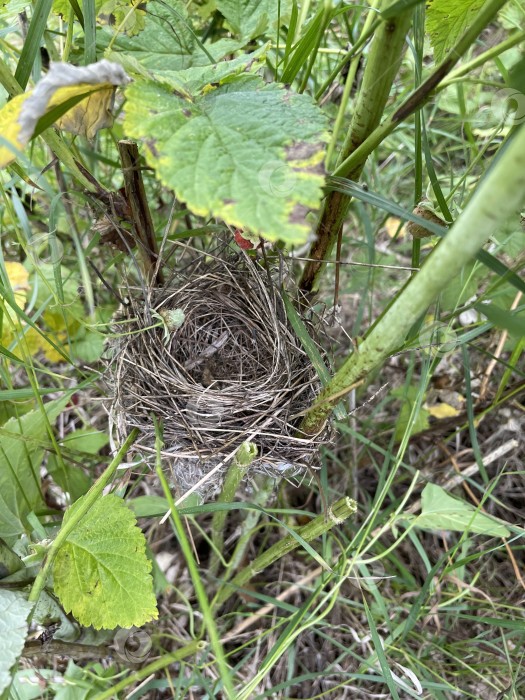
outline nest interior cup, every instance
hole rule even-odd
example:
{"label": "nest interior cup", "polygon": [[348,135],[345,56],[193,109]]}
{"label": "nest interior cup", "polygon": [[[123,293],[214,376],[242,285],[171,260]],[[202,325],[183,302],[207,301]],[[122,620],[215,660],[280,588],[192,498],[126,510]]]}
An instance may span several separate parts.
{"label": "nest interior cup", "polygon": [[[307,466],[315,466],[320,436],[301,435],[298,430],[299,419],[292,418],[311,404],[320,387],[317,374],[287,319],[280,293],[266,270],[244,253],[228,259],[216,258],[210,263],[204,256],[187,273],[165,287],[148,289],[147,298],[132,292],[131,304],[116,322],[117,337],[111,341],[108,368],[113,397],[110,414],[117,429],[117,439],[120,443],[134,426],[141,430],[135,448],[147,454],[155,453],[155,439],[152,413],[163,421],[163,457],[167,457],[178,488],[183,492],[224,461],[224,469],[215,470],[215,477],[200,494],[205,497],[218,490],[229,463],[228,458],[244,440],[257,444],[258,454],[250,468],[274,476],[290,476],[303,472]],[[175,310],[181,324],[175,327],[159,320],[172,317]]]}

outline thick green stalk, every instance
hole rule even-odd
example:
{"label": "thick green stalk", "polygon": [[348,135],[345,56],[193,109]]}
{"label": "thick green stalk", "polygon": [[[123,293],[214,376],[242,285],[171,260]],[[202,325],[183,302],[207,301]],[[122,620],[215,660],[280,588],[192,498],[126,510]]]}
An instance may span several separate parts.
{"label": "thick green stalk", "polygon": [[413,277],[390,307],[373,327],[357,351],[350,355],[321,393],[302,421],[300,430],[308,434],[317,434],[342,396],[349,391],[353,384],[381,365],[393,350],[401,343],[416,319],[423,313],[447,285],[476,254],[486,241],[525,200],[525,127],[521,126],[479,185],[462,213],[445,237],[428,257],[419,272]]}
{"label": "thick green stalk", "polygon": [[[226,602],[230,597],[236,593],[237,588],[244,586],[258,573],[266,568],[279,559],[298,547],[300,543],[294,535],[288,535],[265,551],[253,560],[250,565],[242,570],[228,583],[219,591],[213,604],[214,610]],[[327,517],[323,514],[318,516],[308,524],[297,529],[297,533],[304,540],[308,542],[326,533],[336,525],[340,524],[356,512],[357,506],[356,502],[345,496],[328,509]]]}
{"label": "thick green stalk", "polygon": [[126,453],[134,441],[139,431],[135,427],[108,467],[80,501],[73,504],[74,514],[59,531],[46,556],[42,567],[36,577],[28,598],[29,602],[36,602],[40,596],[59,550],[63,545],[72,531],[88,511],[101,496],[104,488],[109,484]]}
{"label": "thick green stalk", "polygon": [[[363,77],[363,81],[349,130],[337,162],[339,163],[348,158],[367,138],[380,123],[401,59],[405,42],[405,38],[411,22],[412,11],[405,11],[397,16],[380,24],[373,38]],[[326,259],[342,230],[351,197],[337,192],[331,192],[326,198],[317,224],[316,239],[311,248],[309,256],[312,260],[305,265],[300,286],[305,293],[309,293],[316,288],[323,266],[320,260]],[[358,180],[366,160],[362,160],[348,177],[353,180]]]}
{"label": "thick green stalk", "polygon": [[[343,94],[335,122],[331,139],[327,151],[325,161],[325,167],[329,168],[332,162],[333,153],[336,147],[340,130],[344,120],[351,91],[360,62],[362,53],[360,53],[351,58]],[[377,16],[375,10],[378,0],[373,0],[357,43],[361,40],[361,39],[369,30]]]}
{"label": "thick green stalk", "polygon": [[432,73],[400,106],[394,113],[372,132],[364,142],[352,153],[347,156],[336,168],[332,175],[356,179],[350,176],[368,157],[377,146],[403,121],[420,108],[441,85],[444,77],[450,73],[456,62],[465,52],[485,27],[492,21],[507,0],[488,0],[474,17],[472,23],[448,54]]}

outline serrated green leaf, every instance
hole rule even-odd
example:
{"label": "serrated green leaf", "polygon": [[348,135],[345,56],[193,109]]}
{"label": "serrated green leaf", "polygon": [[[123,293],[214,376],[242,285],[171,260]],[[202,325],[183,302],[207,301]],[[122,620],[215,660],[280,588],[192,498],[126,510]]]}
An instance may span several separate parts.
{"label": "serrated green leaf", "polygon": [[27,620],[33,605],[26,600],[22,593],[8,590],[0,590],[0,637],[3,641],[0,650],[0,695],[11,682],[9,670],[16,661],[23,648],[28,629]]}
{"label": "serrated green leaf", "polygon": [[[217,62],[227,54],[241,47],[243,43],[233,39],[225,38],[203,47],[189,20],[184,3],[179,0],[149,0],[145,29],[136,36],[119,35],[112,43],[113,53],[121,52],[124,56],[133,58],[146,69],[151,71],[162,70],[178,71],[198,65],[211,65],[212,59]],[[114,29],[110,27],[103,27],[96,33],[100,41],[108,43],[114,39]],[[128,65],[123,64],[127,70]]]}
{"label": "serrated green leaf", "polygon": [[[126,628],[142,625],[158,616],[151,574],[151,563],[145,555],[146,541],[131,510],[116,496],[109,494],[100,499],[81,520],[57,555],[53,572],[55,591],[67,613],[71,612],[82,625],[108,629],[112,629],[118,626]],[[81,498],[65,513],[64,524],[74,515],[75,509]]]}
{"label": "serrated green leaf", "polygon": [[226,78],[243,73],[251,73],[261,68],[265,61],[269,43],[250,53],[245,53],[236,58],[229,61],[221,60],[206,64],[193,66],[182,70],[151,69],[147,70],[133,57],[120,52],[107,51],[105,55],[107,59],[118,62],[131,74],[137,75],[148,79],[153,78],[162,83],[168,84],[186,98],[191,99],[191,95],[201,90],[207,85],[218,84]]}
{"label": "serrated green leaf", "polygon": [[448,52],[454,45],[468,27],[474,17],[483,5],[485,0],[431,0],[427,5],[425,28],[434,51],[434,56],[436,63],[441,62],[446,56]]}
{"label": "serrated green leaf", "polygon": [[275,26],[280,16],[281,24],[288,22],[291,5],[290,0],[283,0],[279,3],[274,0],[217,0],[216,6],[226,20],[233,32],[246,40],[252,39],[266,32]]}
{"label": "serrated green leaf", "polygon": [[467,528],[469,532],[495,536],[507,537],[511,534],[506,527],[491,518],[476,510],[473,506],[453,497],[440,486],[428,483],[423,490],[421,498],[421,513],[415,520],[415,525],[423,529],[436,530],[450,530],[464,532]]}
{"label": "serrated green leaf", "polygon": [[273,240],[281,239],[289,243],[303,243],[310,231],[305,219],[307,211],[318,206],[322,195],[322,168],[325,117],[307,96],[294,93],[276,84],[267,85],[257,76],[244,75],[226,81],[218,87],[203,91],[191,102],[174,93],[169,86],[152,83],[132,84],[127,92],[125,131],[130,136],[146,143],[148,163],[154,167],[163,183],[174,190],[178,198],[198,215],[219,217],[232,226],[248,228],[251,233]]}
{"label": "serrated green leaf", "polygon": [[[41,410],[33,410],[19,419],[12,417],[0,430],[0,537],[12,537],[32,529],[25,520],[28,513],[43,505],[43,501],[40,486],[40,468],[44,452],[42,445],[46,435],[46,422]],[[48,421],[52,423],[68,401],[69,396],[45,404]]]}

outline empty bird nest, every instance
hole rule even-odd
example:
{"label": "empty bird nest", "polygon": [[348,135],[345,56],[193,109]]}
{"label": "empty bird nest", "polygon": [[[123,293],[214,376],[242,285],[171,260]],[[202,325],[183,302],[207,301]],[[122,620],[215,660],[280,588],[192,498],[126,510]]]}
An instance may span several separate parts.
{"label": "empty bird nest", "polygon": [[[147,460],[155,455],[155,431],[151,413],[163,422],[163,445],[161,454],[171,471],[178,491],[184,493],[201,481],[198,491],[205,500],[217,492],[236,451],[245,440],[257,444],[257,455],[249,469],[273,476],[296,476],[317,465],[318,446],[322,436],[307,436],[299,431],[300,413],[312,403],[320,388],[317,374],[287,318],[279,284],[262,264],[242,252],[232,256],[231,252],[212,259],[204,254],[162,288],[130,291],[130,303],[115,321],[116,336],[110,340],[108,369],[112,398],[110,417],[116,432],[117,442],[122,443],[134,426],[141,430],[134,447]],[[310,336],[317,336],[312,322],[302,318]]]}

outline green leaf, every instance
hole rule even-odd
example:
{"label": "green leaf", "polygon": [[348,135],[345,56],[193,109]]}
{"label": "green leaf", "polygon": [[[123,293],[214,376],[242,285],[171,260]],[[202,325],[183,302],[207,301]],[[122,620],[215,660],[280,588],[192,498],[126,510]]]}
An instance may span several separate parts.
{"label": "green leaf", "polygon": [[283,0],[279,3],[274,0],[216,0],[217,8],[225,18],[233,32],[248,41],[266,32],[275,26],[280,15],[281,24],[287,24],[289,17],[291,4],[290,0]]}
{"label": "green leaf", "polygon": [[[321,381],[323,387],[331,380],[331,374],[324,361],[315,342],[309,334],[307,329],[298,313],[289,298],[283,287],[282,295],[287,317],[293,328],[295,333],[300,340]],[[348,417],[343,403],[341,402],[335,407],[334,412],[335,417],[339,420],[343,420]]]}
{"label": "green leaf", "polygon": [[[113,32],[119,27],[119,32],[132,36],[137,34],[145,28],[145,8],[147,0],[139,2],[136,0],[95,0],[94,5],[94,14],[99,22],[110,24]],[[52,9],[54,13],[58,14],[65,18],[67,18],[69,7],[72,6],[78,19],[82,19],[81,23],[84,29],[84,15],[86,11],[83,5],[83,0],[79,0],[77,5],[69,0],[54,0]],[[129,11],[134,7],[133,12]]]}
{"label": "green leaf", "polygon": [[[92,479],[78,466],[67,463],[66,454],[62,455],[66,462],[67,474],[67,479],[55,455],[51,454],[48,459],[47,469],[56,483],[65,491],[69,491],[74,502],[88,491],[92,484]],[[109,438],[106,433],[87,428],[76,431],[65,438],[60,444],[68,451],[73,449],[73,459],[77,462],[82,462],[82,453],[90,455],[96,455],[101,448],[108,444]]]}
{"label": "green leaf", "polygon": [[98,361],[103,352],[105,339],[103,334],[91,330],[87,327],[81,327],[72,339],[71,348],[74,356],[79,358],[85,362],[90,363]]}
{"label": "green leaf", "polygon": [[[145,554],[146,541],[131,510],[116,496],[109,494],[100,499],[81,520],[57,555],[53,572],[55,591],[67,613],[71,612],[83,626],[92,626],[96,629],[139,626],[158,616],[151,575],[151,564]],[[73,516],[80,498],[65,514],[64,524]]]}
{"label": "green leaf", "polygon": [[[39,409],[25,414],[21,419],[11,418],[0,430],[0,537],[12,537],[32,529],[27,523],[26,518],[31,511],[43,506],[43,501],[40,486],[40,468],[44,453],[43,444],[46,434],[46,418]],[[69,396],[45,404],[48,422],[52,423],[69,400]]]}
{"label": "green leaf", "polygon": [[14,551],[8,546],[4,540],[0,538],[0,579],[5,578],[25,567],[22,561]]}
{"label": "green leaf", "polygon": [[415,520],[415,525],[423,529],[434,530],[451,530],[463,532],[468,529],[469,532],[495,536],[507,537],[511,534],[506,527],[484,514],[476,510],[473,506],[453,497],[440,486],[428,483],[423,490],[421,500],[422,513]]}
{"label": "green leaf", "polygon": [[174,190],[178,198],[198,215],[219,217],[232,226],[247,228],[254,234],[273,240],[281,239],[289,243],[299,243],[306,240],[309,230],[305,217],[307,210],[318,207],[322,194],[322,166],[325,117],[307,96],[294,93],[276,84],[267,85],[257,76],[244,76],[225,81],[217,88],[205,89],[192,101],[183,99],[168,86],[152,83],[133,83],[128,90],[125,130],[129,136],[145,141],[147,149],[147,160],[156,170],[163,183]]}
{"label": "green leaf", "polygon": [[243,73],[251,73],[261,68],[265,62],[269,44],[265,44],[252,53],[245,53],[236,58],[229,61],[221,60],[180,70],[168,70],[164,69],[148,70],[144,69],[136,59],[121,52],[107,51],[105,55],[107,59],[121,64],[129,74],[149,79],[154,78],[160,82],[169,84],[183,95],[180,95],[191,100],[191,96],[209,85],[218,83],[229,77]]}
{"label": "green leaf", "polygon": [[469,26],[472,20],[483,5],[485,0],[431,0],[427,6],[425,29],[430,38],[430,42],[434,50],[434,56],[436,63],[440,63]]}
{"label": "green leaf", "polygon": [[42,37],[45,30],[48,16],[51,10],[52,0],[37,0],[33,12],[27,35],[24,41],[22,50],[15,73],[15,79],[23,90],[25,89],[33,67],[38,50],[39,52]]}
{"label": "green leaf", "polygon": [[[404,385],[391,391],[391,395],[401,401],[401,406],[396,424],[395,436],[395,440],[399,442],[403,438],[409,423],[414,403],[418,400],[419,391],[417,386],[410,386],[406,392]],[[429,427],[429,412],[421,406],[415,419],[411,429],[411,435],[421,432]]]}
{"label": "green leaf", "polygon": [[[508,85],[520,93],[525,94],[525,55],[522,55],[518,61],[517,60],[509,70],[509,76]],[[514,97],[517,101],[523,99],[518,93]],[[523,106],[521,109],[521,115],[523,115]],[[518,110],[521,103],[523,102],[518,102]]]}
{"label": "green leaf", "polygon": [[474,304],[474,308],[480,313],[486,316],[489,321],[499,328],[506,330],[512,335],[519,339],[525,336],[525,312],[521,311],[510,311],[502,309],[493,303],[491,304]]}
{"label": "green leaf", "polygon": [[[210,55],[215,61],[243,46],[242,42],[228,38],[203,47],[188,19],[188,15],[184,4],[178,0],[152,0],[148,3],[146,27],[136,36],[127,36],[120,34],[112,44],[114,52],[122,52],[123,56],[131,58],[150,71],[163,70],[177,71],[198,65],[211,65]],[[114,38],[114,27],[103,27],[97,33],[97,37],[108,44]]]}
{"label": "green leaf", "polygon": [[0,695],[11,682],[9,670],[17,660],[23,648],[28,629],[27,620],[33,605],[27,601],[21,593],[7,590],[0,590],[0,636],[2,643],[0,650]]}
{"label": "green leaf", "polygon": [[148,517],[156,517],[163,516],[170,508],[169,504],[166,498],[155,495],[143,495],[129,501],[129,505],[137,518]]}

